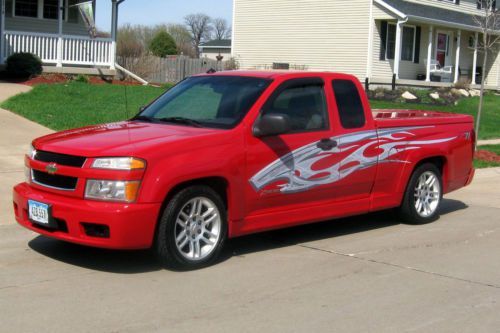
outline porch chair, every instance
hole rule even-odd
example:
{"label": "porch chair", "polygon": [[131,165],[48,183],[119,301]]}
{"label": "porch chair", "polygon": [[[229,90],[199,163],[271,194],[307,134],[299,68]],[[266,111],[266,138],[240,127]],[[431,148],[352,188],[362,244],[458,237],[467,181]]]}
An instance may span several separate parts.
{"label": "porch chair", "polygon": [[[430,72],[431,76],[433,74],[440,77],[441,78],[441,82],[452,82],[452,77],[454,65],[442,66],[435,60],[431,60],[430,67]],[[427,68],[427,60],[424,60],[425,65]]]}

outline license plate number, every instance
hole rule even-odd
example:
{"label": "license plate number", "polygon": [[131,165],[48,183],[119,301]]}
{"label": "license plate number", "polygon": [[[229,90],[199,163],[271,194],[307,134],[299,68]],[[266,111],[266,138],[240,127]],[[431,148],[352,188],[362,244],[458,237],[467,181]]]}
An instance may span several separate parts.
{"label": "license plate number", "polygon": [[29,219],[35,222],[46,225],[49,225],[49,205],[35,201],[31,200],[28,200]]}

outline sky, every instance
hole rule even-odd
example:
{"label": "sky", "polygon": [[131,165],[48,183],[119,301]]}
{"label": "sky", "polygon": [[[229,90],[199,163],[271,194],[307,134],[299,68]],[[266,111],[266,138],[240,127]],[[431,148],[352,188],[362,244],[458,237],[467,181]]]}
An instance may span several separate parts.
{"label": "sky", "polygon": [[[227,19],[230,25],[232,21],[232,0],[126,0],[120,5],[119,14],[119,25],[126,23],[136,24],[153,25],[163,23],[183,23],[184,16],[194,13],[204,13],[212,17],[219,17]],[[97,0],[96,17],[96,23],[98,28],[106,31],[110,31],[111,13],[111,0]]]}

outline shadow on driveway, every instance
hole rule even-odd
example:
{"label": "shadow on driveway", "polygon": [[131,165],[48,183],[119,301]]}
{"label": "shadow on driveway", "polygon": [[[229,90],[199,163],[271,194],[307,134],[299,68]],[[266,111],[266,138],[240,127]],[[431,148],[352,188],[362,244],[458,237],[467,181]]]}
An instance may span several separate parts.
{"label": "shadow on driveway", "polygon": [[[228,260],[235,256],[242,256],[246,254],[275,249],[330,238],[393,226],[401,223],[390,210],[353,217],[328,221],[262,233],[251,235],[229,240],[218,263]],[[65,263],[89,269],[120,274],[135,274],[156,271],[163,269],[156,259],[153,252],[149,250],[135,251],[119,251],[87,247],[56,240],[43,236],[39,236],[29,242],[29,247],[40,254]],[[444,198],[441,209],[440,216],[468,208],[463,202]]]}

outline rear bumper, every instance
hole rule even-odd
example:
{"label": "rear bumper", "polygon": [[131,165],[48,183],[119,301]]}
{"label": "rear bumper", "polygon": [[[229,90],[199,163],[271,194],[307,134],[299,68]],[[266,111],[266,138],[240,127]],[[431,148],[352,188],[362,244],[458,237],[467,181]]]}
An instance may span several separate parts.
{"label": "rear bumper", "polygon": [[[32,188],[26,182],[16,186],[13,191],[14,210],[16,219],[19,224],[31,230],[43,235],[70,242],[95,247],[115,249],[144,249],[152,246],[156,224],[161,204],[126,204],[92,201],[66,197],[45,192]],[[51,205],[53,217],[59,221],[62,227],[54,230],[42,227],[29,221],[27,203],[28,199],[42,202]],[[103,237],[93,237],[86,234],[84,223],[103,225],[109,227],[109,236]]]}

